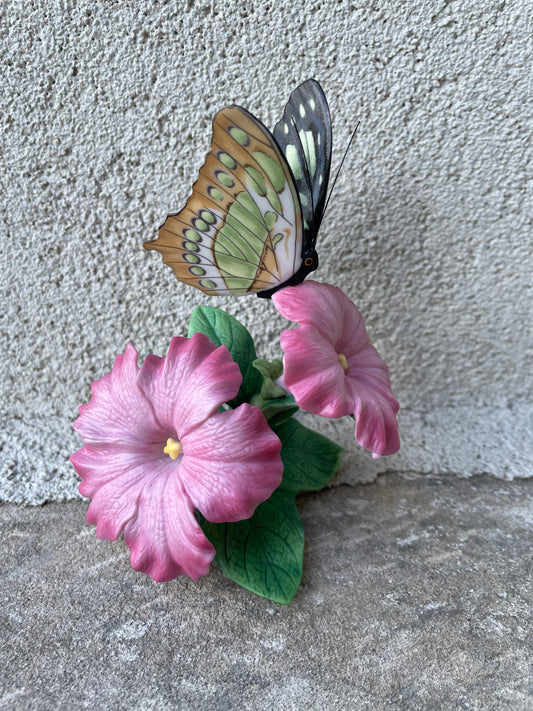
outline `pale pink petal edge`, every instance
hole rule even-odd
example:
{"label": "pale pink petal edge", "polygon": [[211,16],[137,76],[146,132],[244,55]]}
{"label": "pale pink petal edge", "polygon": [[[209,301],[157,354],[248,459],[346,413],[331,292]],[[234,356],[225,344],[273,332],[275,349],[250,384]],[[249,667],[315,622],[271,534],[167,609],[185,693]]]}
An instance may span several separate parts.
{"label": "pale pink petal edge", "polygon": [[281,442],[269,426],[260,409],[245,403],[235,409],[216,414],[183,440],[184,453],[181,474],[187,492],[196,507],[209,521],[216,523],[243,520],[251,517],[257,506],[268,498],[281,483],[283,466],[280,454]]}

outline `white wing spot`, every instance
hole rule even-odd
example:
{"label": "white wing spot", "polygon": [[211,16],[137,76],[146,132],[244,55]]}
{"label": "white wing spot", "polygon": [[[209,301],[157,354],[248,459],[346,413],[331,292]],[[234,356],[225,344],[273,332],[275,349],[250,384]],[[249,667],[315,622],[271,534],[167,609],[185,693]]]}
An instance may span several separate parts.
{"label": "white wing spot", "polygon": [[284,124],[284,133],[287,135],[289,132],[289,128],[288,124]]}
{"label": "white wing spot", "polygon": [[315,102],[313,98],[311,98],[309,102],[309,105],[312,111],[314,111],[315,107]]}
{"label": "white wing spot", "polygon": [[316,142],[317,140],[317,146],[320,146],[321,141],[321,137],[320,133],[317,133]]}
{"label": "white wing spot", "polygon": [[299,112],[301,117],[304,118],[305,116],[305,108],[302,103],[299,107]]}
{"label": "white wing spot", "polygon": [[301,165],[297,149],[293,144],[287,144],[285,154],[288,163],[292,170],[294,176],[296,180],[302,179],[303,175]]}
{"label": "white wing spot", "polygon": [[299,131],[300,140],[308,163],[311,176],[315,174],[317,166],[316,153],[314,139],[312,131],[303,131]]}
{"label": "white wing spot", "polygon": [[319,179],[319,185],[321,185],[323,181],[323,176],[324,175],[320,174]]}

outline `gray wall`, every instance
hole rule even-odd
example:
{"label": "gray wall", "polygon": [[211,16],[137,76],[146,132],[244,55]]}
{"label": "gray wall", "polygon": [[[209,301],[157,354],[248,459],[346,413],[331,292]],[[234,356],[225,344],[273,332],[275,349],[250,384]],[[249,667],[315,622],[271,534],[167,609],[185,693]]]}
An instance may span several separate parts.
{"label": "gray wall", "polygon": [[[501,476],[528,475],[531,453],[526,451],[531,395],[530,281],[531,265],[531,6],[526,0],[471,2],[291,2],[176,2],[2,1],[0,63],[2,67],[1,254],[1,409],[3,418],[0,497],[31,502],[76,495],[76,478],[66,458],[80,444],[69,428],[80,404],[88,399],[90,382],[111,368],[115,355],[130,339],[141,353],[165,353],[170,337],[184,334],[192,308],[209,298],[179,283],[156,254],[143,251],[142,241],[153,238],[167,213],[183,206],[209,145],[211,118],[223,105],[238,102],[273,127],[293,87],[312,75],[320,81],[331,105],[336,167],[356,121],[361,121],[356,143],[345,164],[319,238],[320,269],[315,278],[342,286],[364,314],[371,337],[390,367],[392,384],[401,404],[402,453],[374,463],[352,443],[350,423],[320,423],[351,448],[342,475],[346,481],[367,480],[384,470],[455,471],[462,475],[486,471]],[[208,300],[242,319],[256,338],[262,356],[279,355],[277,339],[283,321],[268,301],[247,297]]]}

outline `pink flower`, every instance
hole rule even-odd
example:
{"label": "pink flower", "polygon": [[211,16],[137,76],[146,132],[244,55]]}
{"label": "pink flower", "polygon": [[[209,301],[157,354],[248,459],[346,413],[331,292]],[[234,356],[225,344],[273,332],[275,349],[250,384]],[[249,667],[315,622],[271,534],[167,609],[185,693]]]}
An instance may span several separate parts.
{"label": "pink flower", "polygon": [[281,344],[284,351],[284,383],[302,409],[326,417],[336,418],[354,413],[356,421],[355,438],[359,444],[372,452],[375,458],[397,452],[400,446],[396,416],[399,406],[391,391],[387,367],[368,339],[363,318],[357,308],[338,287],[308,280],[303,283],[285,288],[275,293],[272,298],[278,311],[286,318],[299,324],[297,329],[282,331]]}
{"label": "pink flower", "polygon": [[235,521],[251,517],[258,504],[267,499],[280,484],[283,469],[280,454],[281,445],[258,408],[244,403],[235,410],[218,411],[221,405],[236,396],[242,379],[239,368],[224,345],[218,348],[204,335],[198,332],[191,338],[173,338],[165,358],[149,355],[139,370],[136,351],[129,343],[123,354],[117,356],[112,371],[92,384],[92,400],[80,408],[80,415],[73,426],[83,436],[84,446],[72,455],[71,460],[82,479],[79,492],[92,499],[86,521],[96,524],[98,537],[113,540],[124,530],[124,538],[131,551],[131,563],[134,569],[145,572],[157,581],[166,581],[184,573],[194,579],[207,573],[215,551],[198,524],[194,514],[195,507],[212,523]]}

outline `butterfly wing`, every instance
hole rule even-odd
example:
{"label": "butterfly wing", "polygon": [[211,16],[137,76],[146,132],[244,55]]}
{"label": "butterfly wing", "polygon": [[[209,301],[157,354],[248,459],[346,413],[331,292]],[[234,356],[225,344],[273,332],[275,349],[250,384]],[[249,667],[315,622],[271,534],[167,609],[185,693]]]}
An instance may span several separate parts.
{"label": "butterfly wing", "polygon": [[291,168],[295,181],[302,209],[304,228],[304,254],[314,249],[318,231],[323,214],[330,171],[332,139],[331,117],[324,92],[316,80],[310,78],[293,91],[286,106],[282,119],[276,126],[273,133]]}
{"label": "butterfly wing", "polygon": [[214,117],[211,147],[189,199],[181,212],[168,216],[156,240],[144,244],[145,248],[159,250],[165,263],[171,266],[179,280],[196,287],[208,294],[241,294],[276,289],[296,273],[302,262],[303,229],[300,203],[289,166],[271,133],[252,114],[237,106],[229,106]]}

